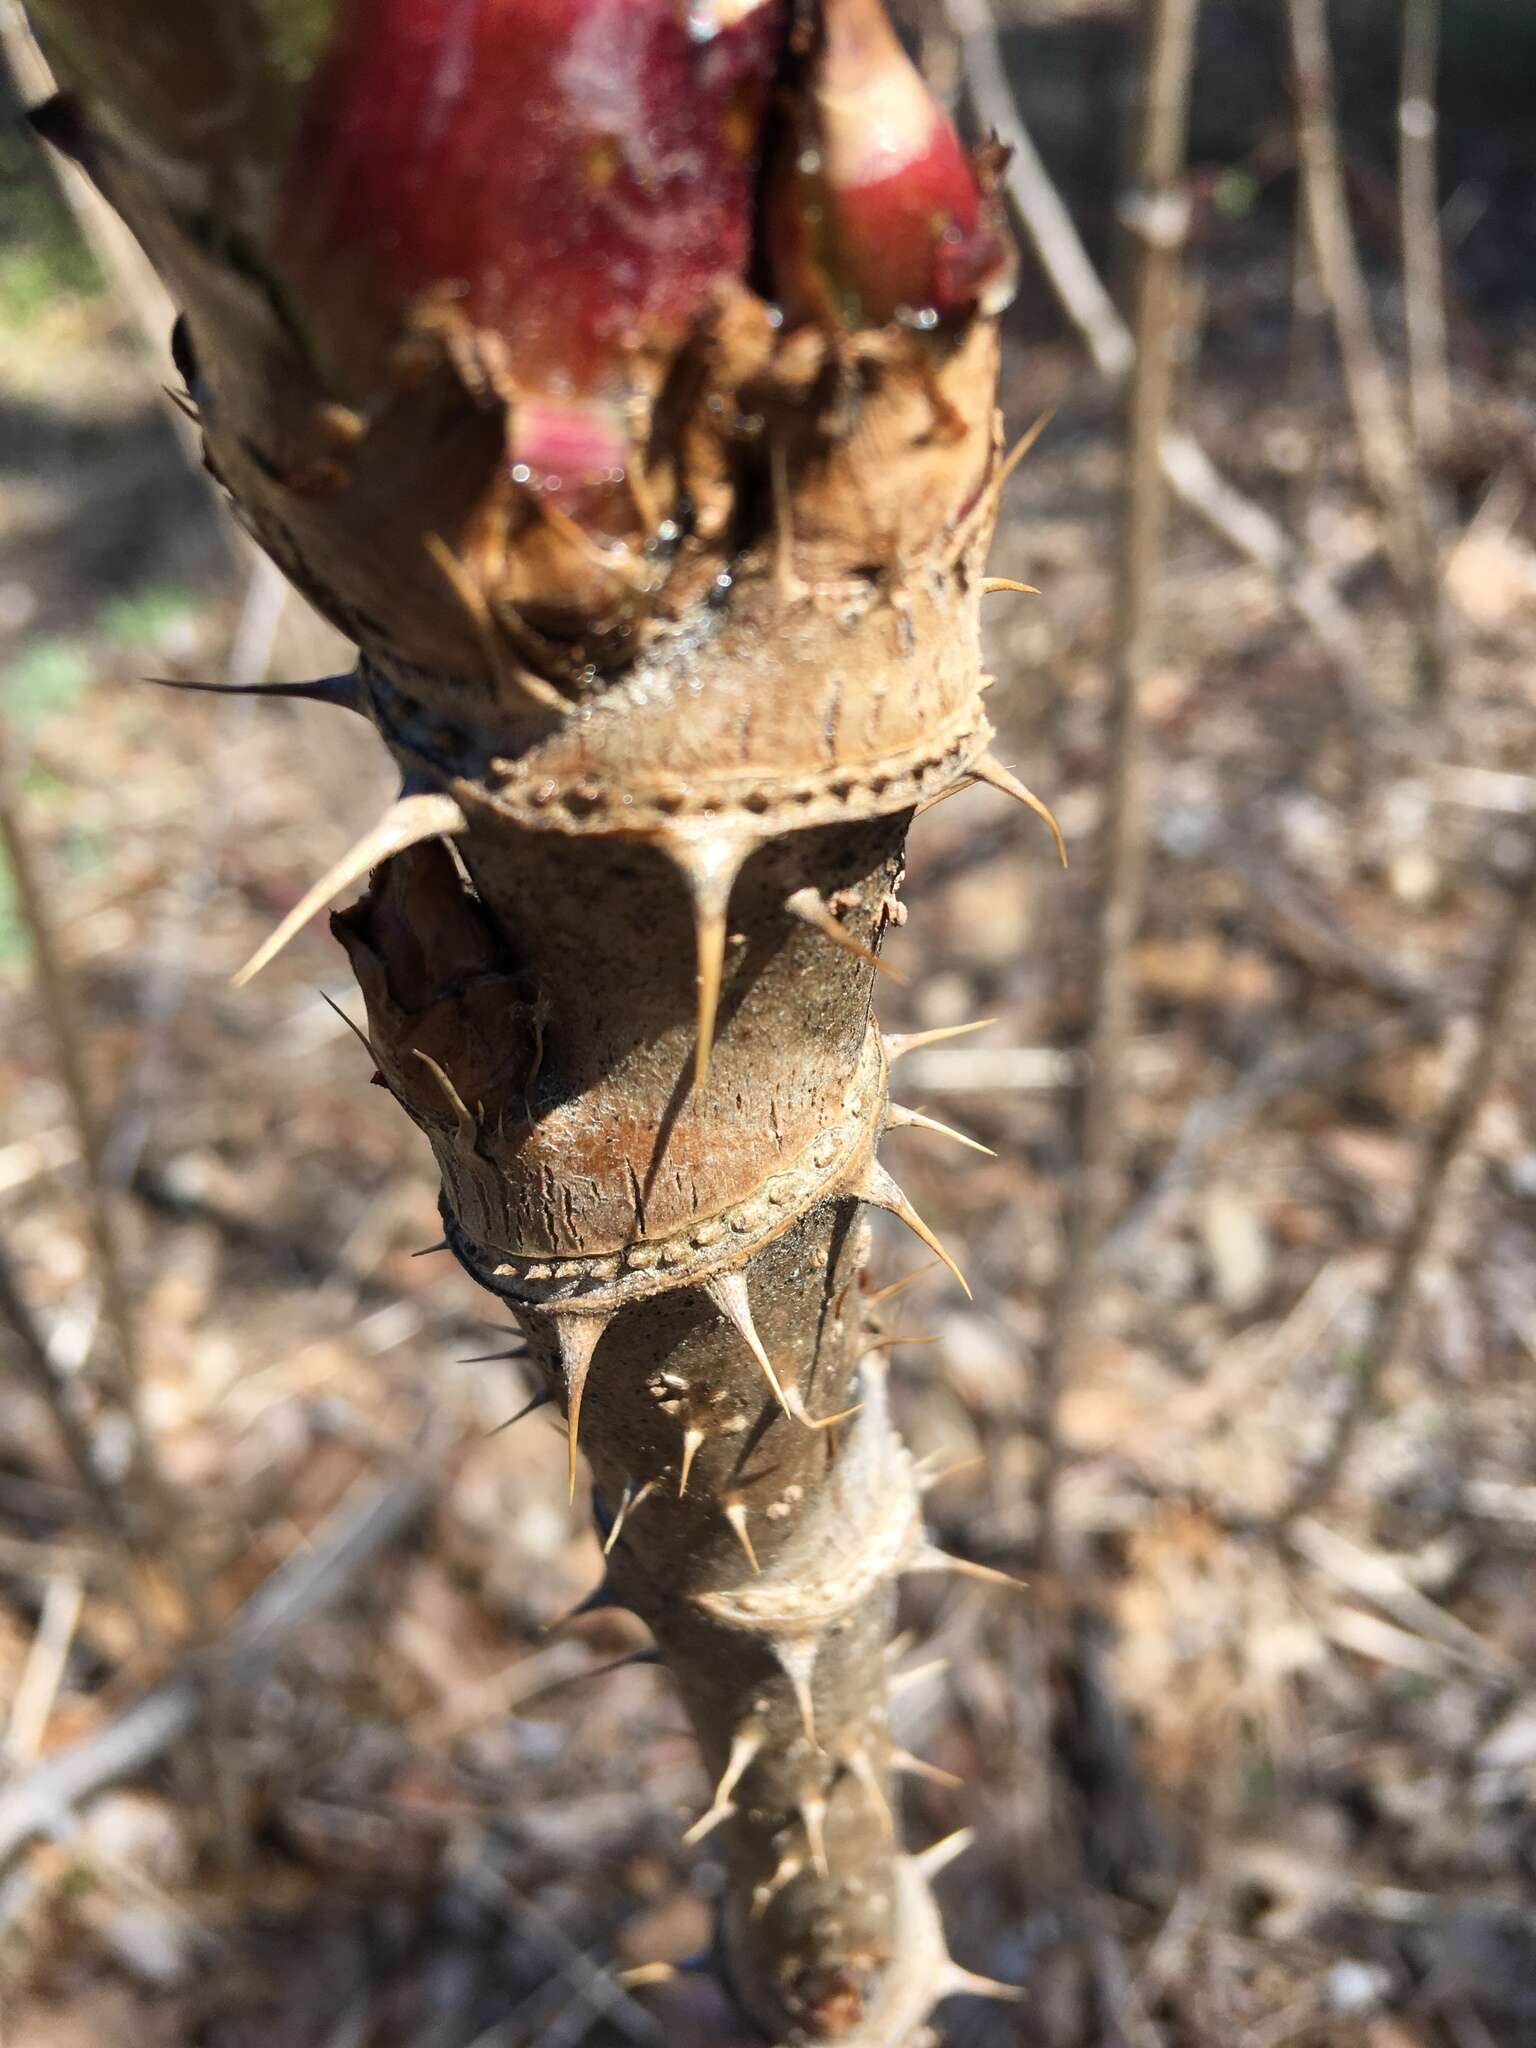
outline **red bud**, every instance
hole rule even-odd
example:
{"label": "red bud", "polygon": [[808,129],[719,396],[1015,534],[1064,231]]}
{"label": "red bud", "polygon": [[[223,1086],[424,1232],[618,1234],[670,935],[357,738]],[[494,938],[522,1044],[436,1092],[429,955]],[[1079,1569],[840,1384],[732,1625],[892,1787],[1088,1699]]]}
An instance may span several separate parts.
{"label": "red bud", "polygon": [[974,309],[999,310],[1012,288],[1012,250],[995,205],[958,137],[899,43],[879,0],[825,0],[823,42],[811,60],[804,102],[771,185],[768,240],[776,290],[788,318],[828,318],[849,326],[878,325],[900,318],[922,327]]}

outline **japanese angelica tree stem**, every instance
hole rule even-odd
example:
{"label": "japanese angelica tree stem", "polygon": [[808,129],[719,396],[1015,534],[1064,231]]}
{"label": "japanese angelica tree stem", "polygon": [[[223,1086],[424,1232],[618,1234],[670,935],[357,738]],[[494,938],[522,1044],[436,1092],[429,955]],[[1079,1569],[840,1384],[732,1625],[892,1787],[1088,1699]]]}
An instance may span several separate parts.
{"label": "japanese angelica tree stem", "polygon": [[368,885],[332,922],[363,987],[373,1062],[437,1156],[446,1245],[514,1317],[567,1420],[572,1494],[585,1456],[608,1567],[590,1605],[624,1603],[648,1622],[691,1716],[715,1790],[690,1835],[715,1834],[727,1873],[719,1954],[739,2005],[770,2039],[900,2048],[951,1991],[998,1991],[950,1962],[922,1857],[899,1846],[886,1701],[891,1622],[902,1573],[955,1568],[923,1535],[920,1473],[891,1425],[861,1279],[872,1203],[937,1244],[877,1158],[899,1053],[872,1020],[871,991],[914,811],[956,785],[980,779],[1036,803],[990,751],[977,620],[1004,461],[995,411],[996,315],[1012,286],[990,152],[965,153],[872,0],[593,3],[584,0],[164,0],[39,0],[35,13],[65,93],[37,117],[125,215],[182,309],[175,352],[214,469],[246,525],[304,594],[360,648],[355,674],[281,687],[362,715],[400,766],[397,804],[309,893],[237,979],[246,980],[326,902]]}

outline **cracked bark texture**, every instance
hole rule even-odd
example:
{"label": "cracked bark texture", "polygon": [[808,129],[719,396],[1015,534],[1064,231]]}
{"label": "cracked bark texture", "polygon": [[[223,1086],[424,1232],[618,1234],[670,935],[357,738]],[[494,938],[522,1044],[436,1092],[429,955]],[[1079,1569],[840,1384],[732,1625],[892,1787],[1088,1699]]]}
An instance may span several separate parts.
{"label": "cracked bark texture", "polygon": [[35,10],[68,92],[36,117],[124,212],[184,309],[176,350],[212,467],[256,538],[361,651],[357,671],[311,691],[370,720],[402,769],[400,804],[306,899],[248,971],[329,899],[366,880],[363,898],[332,920],[362,986],[378,1074],[434,1148],[448,1244],[522,1327],[591,1475],[608,1571],[597,1594],[642,1616],[676,1680],[717,1790],[689,1837],[715,1834],[728,1874],[719,1956],[742,2007],[770,2039],[900,2048],[949,1991],[986,1988],[950,1964],[921,1858],[902,1853],[891,1820],[887,1653],[900,1574],[946,1566],[921,1533],[921,1477],[891,1426],[861,1287],[870,1201],[924,1228],[877,1161],[895,1055],[872,1021],[871,988],[915,809],[971,778],[1032,798],[989,755],[977,623],[999,484],[994,315],[1010,288],[989,155],[967,156],[870,0],[695,0],[167,0],[149,15],[121,0],[42,0]]}

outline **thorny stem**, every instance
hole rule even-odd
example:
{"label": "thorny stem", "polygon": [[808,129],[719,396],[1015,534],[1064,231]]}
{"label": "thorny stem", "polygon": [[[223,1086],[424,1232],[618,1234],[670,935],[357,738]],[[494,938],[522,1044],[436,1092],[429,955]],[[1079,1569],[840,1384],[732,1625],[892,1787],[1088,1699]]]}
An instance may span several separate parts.
{"label": "thorny stem", "polygon": [[587,5],[440,7],[435,0],[217,0],[168,0],[150,29],[108,0],[44,0],[61,71],[87,95],[43,110],[44,132],[87,162],[185,308],[175,348],[214,470],[273,559],[362,650],[357,673],[311,691],[372,723],[402,770],[401,800],[303,902],[303,915],[368,879],[366,895],[332,921],[363,987],[378,1074],[432,1144],[448,1246],[511,1311],[567,1420],[572,1493],[585,1454],[608,1568],[591,1604],[624,1603],[648,1621],[696,1730],[715,1788],[691,1834],[717,1834],[727,1873],[719,1954],[742,2009],[771,2039],[901,2048],[950,1992],[991,1990],[950,1963],[922,1861],[901,1852],[893,1823],[885,1655],[901,1575],[949,1565],[922,1534],[920,1477],[887,1416],[883,1354],[865,1351],[863,1201],[888,1209],[945,1256],[877,1159],[896,1057],[871,1020],[872,978],[915,810],[972,779],[1037,802],[989,752],[978,647],[982,568],[1001,485],[994,320],[1010,277],[986,157],[970,162],[872,0],[677,9],[665,0],[625,7],[635,105],[590,105]]}

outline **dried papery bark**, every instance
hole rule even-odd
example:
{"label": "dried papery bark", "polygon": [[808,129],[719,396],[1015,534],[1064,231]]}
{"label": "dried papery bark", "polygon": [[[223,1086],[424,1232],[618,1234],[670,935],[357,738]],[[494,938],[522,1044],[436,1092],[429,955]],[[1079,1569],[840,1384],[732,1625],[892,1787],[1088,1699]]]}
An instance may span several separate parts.
{"label": "dried papery bark", "polygon": [[717,1788],[692,1837],[716,1831],[727,1871],[720,1957],[741,2006],[770,2038],[897,2047],[948,1991],[988,1989],[950,1963],[921,1860],[901,1852],[892,1825],[885,1658],[900,1575],[950,1566],[922,1535],[920,1474],[892,1428],[860,1283],[870,1202],[937,1244],[877,1159],[895,1056],[871,1018],[871,987],[915,808],[973,778],[1035,801],[989,754],[978,636],[981,572],[1002,480],[993,316],[1010,288],[988,153],[967,157],[870,0],[791,11],[773,0],[307,0],[169,0],[153,14],[106,0],[48,0],[36,10],[72,93],[41,118],[122,209],[184,308],[177,353],[214,467],[248,525],[309,598],[359,643],[357,674],[315,692],[370,719],[401,766],[400,800],[274,937],[371,875],[364,897],[333,920],[363,987],[376,1069],[437,1155],[447,1244],[520,1324],[569,1422],[571,1485],[586,1454],[608,1566],[597,1595],[644,1617],[676,1679]]}

